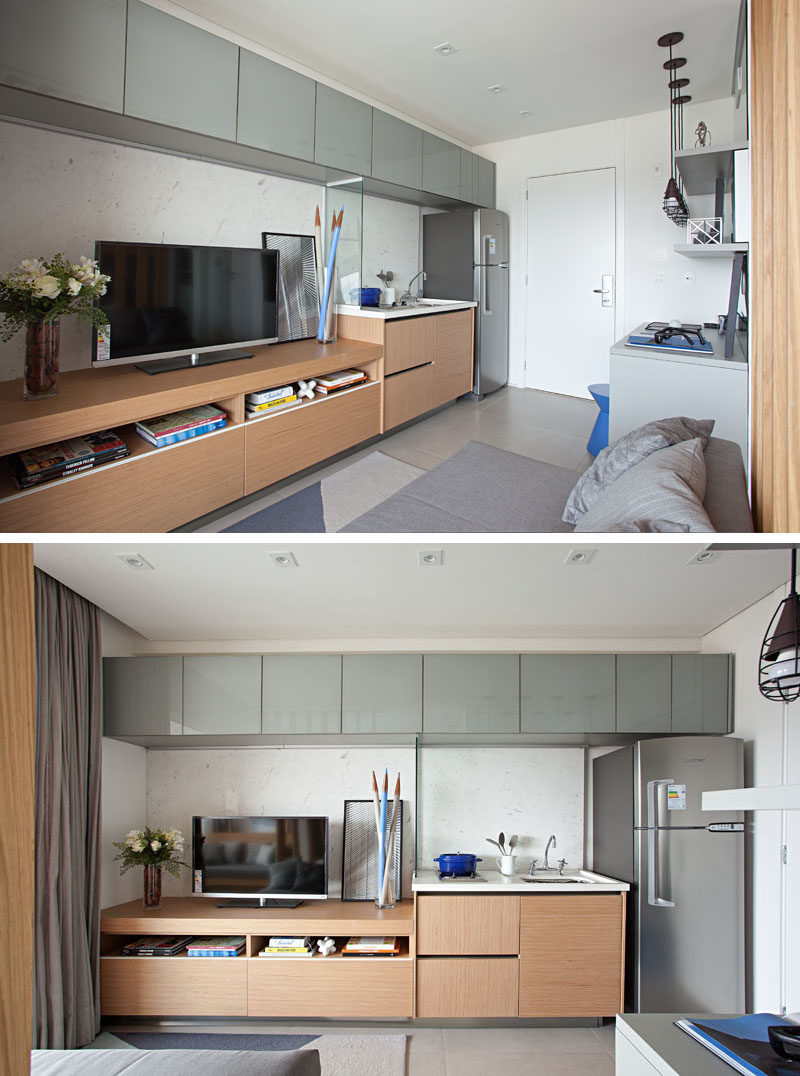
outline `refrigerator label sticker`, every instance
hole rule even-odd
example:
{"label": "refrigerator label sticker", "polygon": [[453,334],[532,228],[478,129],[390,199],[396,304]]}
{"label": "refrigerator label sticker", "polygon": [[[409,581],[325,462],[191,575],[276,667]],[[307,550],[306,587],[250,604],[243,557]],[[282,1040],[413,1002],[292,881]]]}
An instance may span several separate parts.
{"label": "refrigerator label sticker", "polygon": [[496,238],[493,236],[488,236],[488,249],[490,255],[496,255]]}
{"label": "refrigerator label sticker", "polygon": [[667,787],[667,804],[668,810],[686,810],[686,784],[669,784]]}

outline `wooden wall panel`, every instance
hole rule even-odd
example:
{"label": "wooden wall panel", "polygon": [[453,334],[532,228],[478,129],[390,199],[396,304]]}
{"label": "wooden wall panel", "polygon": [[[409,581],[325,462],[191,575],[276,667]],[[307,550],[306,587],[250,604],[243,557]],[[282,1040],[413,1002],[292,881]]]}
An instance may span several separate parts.
{"label": "wooden wall panel", "polygon": [[793,317],[800,299],[800,167],[798,125],[800,105],[800,12],[795,0],[751,0],[751,138],[753,235],[750,256],[752,423],[752,477],[754,506],[757,529],[769,532],[800,532],[800,445],[798,401],[800,351],[795,343]]}
{"label": "wooden wall panel", "polygon": [[4,756],[0,781],[0,897],[0,1075],[17,1076],[30,1070],[33,975],[34,842],[35,660],[32,546],[25,544],[1,544],[0,549],[0,742]]}

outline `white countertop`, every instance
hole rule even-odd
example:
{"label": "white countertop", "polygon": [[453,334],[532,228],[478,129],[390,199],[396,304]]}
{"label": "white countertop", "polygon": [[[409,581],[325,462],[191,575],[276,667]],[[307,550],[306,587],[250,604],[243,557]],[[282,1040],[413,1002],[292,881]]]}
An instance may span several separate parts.
{"label": "white countertop", "polygon": [[336,305],[336,314],[384,320],[448,312],[476,307],[477,303],[473,301],[465,301],[426,299],[421,299],[417,305],[406,307],[397,306],[385,307],[364,307],[348,305]]}
{"label": "white countertop", "polygon": [[[731,359],[724,358],[725,336],[719,334],[718,329],[703,329],[706,340],[713,346],[713,354],[699,352],[695,353],[682,353],[665,349],[631,345],[627,344],[629,333],[611,347],[611,354],[630,356],[638,355],[645,359],[726,368],[746,373],[748,365],[743,342],[745,333],[737,333],[734,345],[734,355]],[[646,322],[633,330],[633,335],[644,335]]]}
{"label": "white countertop", "polygon": [[[524,871],[508,877],[495,870],[478,870],[484,880],[474,879],[457,880],[453,879],[439,880],[437,870],[418,870],[412,877],[412,892],[451,893],[565,893],[588,894],[600,892],[623,892],[629,890],[630,884],[588,871],[578,870],[566,870],[560,881],[557,872],[535,872],[535,882],[526,882]],[[588,880],[582,883],[566,881],[571,877],[582,877]]]}

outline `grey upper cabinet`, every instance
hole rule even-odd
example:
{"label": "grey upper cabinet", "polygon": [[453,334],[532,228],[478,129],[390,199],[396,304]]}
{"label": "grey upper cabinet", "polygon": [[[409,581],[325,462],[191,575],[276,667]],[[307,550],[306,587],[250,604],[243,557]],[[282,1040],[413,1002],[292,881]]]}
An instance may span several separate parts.
{"label": "grey upper cabinet", "polygon": [[657,654],[636,655],[626,654],[617,656],[616,662],[617,732],[646,733],[671,732],[671,659],[669,655]]}
{"label": "grey upper cabinet", "polygon": [[377,109],[373,109],[372,170],[373,177],[402,185],[415,190],[422,190],[422,131],[408,123]]}
{"label": "grey upper cabinet", "polygon": [[731,731],[730,666],[732,659],[728,654],[678,654],[672,656],[672,721],[671,732],[676,733],[726,733]]}
{"label": "grey upper cabinet", "polygon": [[477,164],[478,158],[468,150],[461,149],[461,198],[466,202],[475,202],[478,183],[478,169]]}
{"label": "grey upper cabinet", "polygon": [[314,80],[245,49],[240,49],[237,142],[308,161],[313,161],[316,99],[316,84]]}
{"label": "grey upper cabinet", "polygon": [[27,0],[23,3],[10,2],[4,5],[0,38],[0,81],[10,86],[118,112],[122,112],[125,62],[125,0]]}
{"label": "grey upper cabinet", "polygon": [[344,655],[342,661],[342,732],[347,733],[375,733],[419,732],[422,727],[422,656],[418,654],[369,654],[365,655]]}
{"label": "grey upper cabinet", "polygon": [[426,131],[423,131],[423,167],[422,190],[456,199],[461,198],[461,148]]}
{"label": "grey upper cabinet", "polygon": [[499,654],[454,654],[426,655],[424,660],[423,731],[427,733],[519,733],[519,656]]}
{"label": "grey upper cabinet", "polygon": [[260,655],[236,656],[185,656],[183,662],[183,734],[259,734],[261,730],[261,661]]}
{"label": "grey upper cabinet", "polygon": [[262,719],[261,732],[267,733],[306,734],[338,734],[341,730],[341,715],[342,659],[340,655],[305,654],[264,655],[262,682]]}
{"label": "grey upper cabinet", "polygon": [[103,721],[104,735],[114,737],[179,735],[182,730],[182,657],[108,657],[103,660]]}
{"label": "grey upper cabinet", "polygon": [[477,194],[474,200],[481,206],[491,208],[495,207],[495,164],[481,157],[476,157],[478,176]]}
{"label": "grey upper cabinet", "polygon": [[520,679],[521,732],[526,733],[602,733],[615,731],[615,656],[611,654],[538,654],[521,656]]}
{"label": "grey upper cabinet", "polygon": [[371,176],[372,142],[372,107],[363,102],[317,82],[315,141],[314,161],[363,176]]}
{"label": "grey upper cabinet", "polygon": [[230,42],[136,0],[129,0],[127,54],[125,84],[125,114],[232,141],[236,139],[238,63],[239,48]]}

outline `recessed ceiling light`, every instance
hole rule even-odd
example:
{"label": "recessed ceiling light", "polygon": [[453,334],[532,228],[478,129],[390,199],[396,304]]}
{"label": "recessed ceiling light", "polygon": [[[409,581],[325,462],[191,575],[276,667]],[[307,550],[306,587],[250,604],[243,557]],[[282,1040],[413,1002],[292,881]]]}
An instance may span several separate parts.
{"label": "recessed ceiling light", "polygon": [[501,94],[506,92],[506,88],[501,84],[497,84],[486,87],[486,92],[495,95]]}
{"label": "recessed ceiling light", "polygon": [[275,566],[279,568],[293,568],[299,566],[294,554],[290,551],[278,551],[276,552],[270,552],[269,556]]}
{"label": "recessed ceiling light", "polygon": [[433,48],[437,52],[441,55],[446,57],[452,55],[459,50],[452,44],[448,42],[445,42]]}
{"label": "recessed ceiling light", "polygon": [[125,553],[117,555],[120,560],[127,566],[133,570],[154,570],[154,566],[150,563],[141,555],[137,553]]}
{"label": "recessed ceiling light", "polygon": [[597,551],[597,548],[585,547],[576,547],[569,550],[567,556],[563,562],[566,565],[584,565],[589,563]]}
{"label": "recessed ceiling light", "polygon": [[688,561],[689,564],[706,564],[716,559],[719,553],[707,548],[695,554]]}
{"label": "recessed ceiling light", "polygon": [[427,550],[418,552],[418,561],[420,566],[442,566],[443,562],[443,549]]}

